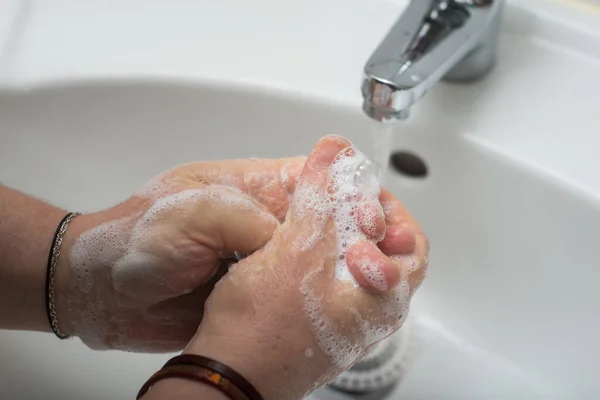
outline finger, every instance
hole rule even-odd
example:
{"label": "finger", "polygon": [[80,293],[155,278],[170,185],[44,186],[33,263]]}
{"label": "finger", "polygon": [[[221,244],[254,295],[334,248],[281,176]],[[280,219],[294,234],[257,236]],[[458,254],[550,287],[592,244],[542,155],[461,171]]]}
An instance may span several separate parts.
{"label": "finger", "polygon": [[300,182],[307,181],[313,183],[319,182],[322,185],[328,183],[328,169],[338,154],[343,150],[351,146],[351,143],[343,137],[336,135],[331,135],[323,138],[316,144],[306,161],[300,177]]}
{"label": "finger", "polygon": [[237,251],[243,253],[249,254],[265,246],[272,236],[274,231],[279,227],[279,221],[273,215],[268,208],[250,196],[235,188],[217,185],[212,185],[207,188],[210,192],[209,200],[204,203],[202,230],[210,235],[212,240],[211,247],[226,253]]}
{"label": "finger", "polygon": [[305,156],[296,158],[279,160],[257,160],[251,163],[245,173],[243,178],[244,184],[241,189],[269,208],[274,215],[281,221],[285,218],[289,203],[290,195],[295,191],[298,180],[306,160]]}
{"label": "finger", "polygon": [[381,252],[373,243],[363,241],[356,244],[349,249],[346,255],[347,265],[352,275],[360,286],[372,292],[379,293],[384,293],[390,291],[399,285],[401,277],[401,272],[396,264]]}
{"label": "finger", "polygon": [[387,231],[383,241],[379,243],[379,248],[387,255],[388,255],[403,273],[408,281],[412,292],[418,288],[425,276],[428,262],[429,242],[419,225],[412,215],[407,211],[399,200],[389,191],[382,189],[380,199],[385,215]]}
{"label": "finger", "polygon": [[371,238],[376,241],[380,241],[385,238],[386,230],[385,215],[379,201],[373,201],[369,199],[365,199],[359,203],[356,214],[358,223],[362,231]]}
{"label": "finger", "polygon": [[296,192],[294,192],[292,210],[293,215],[306,219],[305,217],[316,217],[316,220],[323,220],[329,215],[323,215],[327,210],[327,205],[329,201],[328,187],[329,181],[329,168],[336,157],[341,151],[351,146],[350,142],[339,136],[332,135],[321,139],[315,146],[307,159],[300,177]]}
{"label": "finger", "polygon": [[253,159],[231,160],[192,163],[182,167],[184,175],[188,176],[193,180],[199,182],[203,180],[216,184],[232,186],[250,195],[268,208],[277,217],[282,221],[287,211],[290,194],[294,192],[301,172],[307,157],[293,157],[278,159]]}
{"label": "finger", "polygon": [[414,232],[407,228],[403,228],[396,226],[391,226],[386,229],[383,239],[377,244],[383,253],[389,256],[410,254],[414,253],[416,246],[416,238]]}
{"label": "finger", "polygon": [[390,226],[411,227],[418,227],[418,223],[416,221],[406,209],[397,197],[388,190],[382,187],[379,197],[385,216],[386,224]]}
{"label": "finger", "polygon": [[388,255],[399,255],[412,253],[415,249],[410,244],[414,242],[416,247],[416,237],[417,233],[422,233],[420,227],[416,221],[393,194],[386,189],[382,189],[379,197],[385,217],[385,222],[387,230],[385,236],[379,245],[383,252]]}

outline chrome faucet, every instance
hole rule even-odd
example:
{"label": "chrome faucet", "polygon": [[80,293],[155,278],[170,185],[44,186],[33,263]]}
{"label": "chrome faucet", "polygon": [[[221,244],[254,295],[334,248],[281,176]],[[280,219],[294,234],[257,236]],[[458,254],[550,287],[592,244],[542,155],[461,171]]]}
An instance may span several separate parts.
{"label": "chrome faucet", "polygon": [[399,120],[407,118],[411,107],[436,83],[441,79],[452,81],[471,81],[484,76],[494,65],[501,13],[504,0],[411,0],[406,9],[371,56],[365,66],[362,87],[363,101],[363,109],[368,116],[379,121],[386,122]]}

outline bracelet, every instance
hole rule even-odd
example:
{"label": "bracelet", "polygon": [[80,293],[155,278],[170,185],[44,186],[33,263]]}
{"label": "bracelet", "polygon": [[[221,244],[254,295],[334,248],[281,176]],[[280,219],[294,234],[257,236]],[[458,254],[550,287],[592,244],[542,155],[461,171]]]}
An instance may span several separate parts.
{"label": "bracelet", "polygon": [[170,360],[143,385],[136,398],[138,400],[151,389],[154,384],[163,379],[175,377],[187,379],[207,384],[217,389],[224,394],[231,400],[263,400],[259,393],[248,381],[235,371],[224,364],[206,357],[195,355],[187,354],[174,357]]}
{"label": "bracelet", "polygon": [[55,232],[51,246],[47,264],[46,283],[46,290],[45,294],[46,300],[46,309],[49,323],[55,335],[61,339],[65,339],[69,336],[65,334],[59,329],[55,303],[55,273],[56,267],[60,253],[60,248],[62,244],[63,238],[69,224],[75,217],[80,215],[80,213],[73,212],[68,214],[62,219]]}

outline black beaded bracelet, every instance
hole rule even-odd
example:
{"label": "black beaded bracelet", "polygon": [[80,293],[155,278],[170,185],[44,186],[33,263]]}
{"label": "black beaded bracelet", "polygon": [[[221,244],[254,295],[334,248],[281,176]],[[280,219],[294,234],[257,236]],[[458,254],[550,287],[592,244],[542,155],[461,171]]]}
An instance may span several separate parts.
{"label": "black beaded bracelet", "polygon": [[55,271],[63,239],[63,235],[67,230],[69,223],[77,216],[81,213],[73,212],[68,214],[62,219],[57,228],[54,235],[50,249],[47,265],[45,290],[46,310],[50,327],[56,336],[61,339],[65,339],[69,337],[59,329],[55,304]]}

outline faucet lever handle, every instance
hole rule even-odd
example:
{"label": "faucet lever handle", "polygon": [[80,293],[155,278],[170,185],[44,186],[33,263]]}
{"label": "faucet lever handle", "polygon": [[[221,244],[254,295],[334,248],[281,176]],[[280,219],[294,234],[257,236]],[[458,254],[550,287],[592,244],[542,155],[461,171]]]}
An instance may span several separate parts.
{"label": "faucet lever handle", "polygon": [[[398,71],[397,65],[404,63],[406,54],[408,54],[410,50],[415,38],[418,34],[423,23],[431,8],[431,1],[411,0],[406,9],[397,20],[368,60],[365,67],[366,70],[371,67],[377,67],[380,72],[382,78],[386,77],[391,81]],[[386,71],[385,65],[392,67]]]}
{"label": "faucet lever handle", "polygon": [[409,52],[407,55],[407,61],[411,62],[415,62],[428,52],[454,30],[458,29],[466,23],[470,16],[470,14],[466,7],[452,0],[447,1],[437,1],[432,5],[428,14],[424,19],[418,33],[414,38]]}

